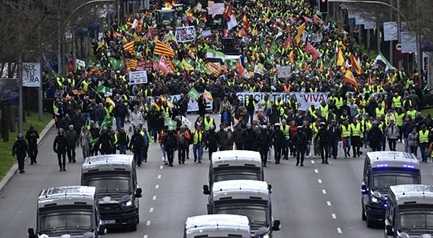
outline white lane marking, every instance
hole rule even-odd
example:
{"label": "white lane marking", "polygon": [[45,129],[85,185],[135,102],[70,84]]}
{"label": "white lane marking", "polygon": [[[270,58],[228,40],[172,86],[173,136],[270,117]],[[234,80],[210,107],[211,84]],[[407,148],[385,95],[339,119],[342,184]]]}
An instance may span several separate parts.
{"label": "white lane marking", "polygon": [[341,228],[339,227],[337,227],[337,232],[338,234],[342,234],[343,233]]}
{"label": "white lane marking", "polygon": [[327,206],[330,206],[328,207],[332,206],[332,203],[330,201],[326,201]]}
{"label": "white lane marking", "polygon": [[153,195],[152,200],[156,200],[157,196],[155,195]]}
{"label": "white lane marking", "polygon": [[317,180],[319,184],[322,184],[322,180],[320,179]]}
{"label": "white lane marking", "polygon": [[158,174],[157,178],[160,179],[162,178],[162,175],[160,174]]}
{"label": "white lane marking", "polygon": [[160,168],[161,171],[163,169],[163,165],[161,165]]}
{"label": "white lane marking", "polygon": [[315,164],[315,161],[313,160],[310,161],[312,162],[310,163]]}
{"label": "white lane marking", "polygon": [[151,225],[151,221],[149,220],[146,221],[146,226],[150,226]]}
{"label": "white lane marking", "polygon": [[322,193],[325,194],[327,194],[327,191],[324,189],[322,189]]}
{"label": "white lane marking", "polygon": [[148,238],[148,235],[144,235],[143,238]]}
{"label": "white lane marking", "polygon": [[336,219],[336,214],[334,213],[331,214],[332,219]]}
{"label": "white lane marking", "polygon": [[155,187],[155,189],[159,189],[159,184],[156,184]]}
{"label": "white lane marking", "polygon": [[318,174],[319,173],[318,169],[314,169],[314,173]]}
{"label": "white lane marking", "polygon": [[153,207],[149,209],[149,213],[153,213],[154,209]]}

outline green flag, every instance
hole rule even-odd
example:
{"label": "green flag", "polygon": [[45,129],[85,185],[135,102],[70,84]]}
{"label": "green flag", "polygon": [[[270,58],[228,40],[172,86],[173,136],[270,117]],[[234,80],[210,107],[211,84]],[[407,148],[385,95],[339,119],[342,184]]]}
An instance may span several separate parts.
{"label": "green flag", "polygon": [[191,88],[191,90],[189,91],[187,95],[191,98],[191,99],[196,100],[198,99],[200,95],[195,88]]}
{"label": "green flag", "polygon": [[109,61],[111,66],[113,70],[118,71],[116,70],[121,70],[123,65],[122,62],[122,60],[114,58],[115,57],[110,57]]}

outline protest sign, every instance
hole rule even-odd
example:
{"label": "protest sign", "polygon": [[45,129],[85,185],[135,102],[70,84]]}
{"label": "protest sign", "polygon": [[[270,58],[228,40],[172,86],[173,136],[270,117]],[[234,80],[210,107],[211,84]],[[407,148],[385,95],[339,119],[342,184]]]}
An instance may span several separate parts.
{"label": "protest sign", "polygon": [[148,83],[147,72],[147,71],[142,70],[144,71],[130,71],[128,75],[129,81],[129,85],[144,84]]}
{"label": "protest sign", "polygon": [[176,42],[180,43],[189,42],[195,41],[196,37],[196,31],[194,26],[189,26],[185,27],[177,27],[175,33]]}
{"label": "protest sign", "polygon": [[41,68],[40,63],[23,63],[22,68],[22,82],[23,87],[40,87],[41,85]]}
{"label": "protest sign", "polygon": [[289,78],[291,74],[291,66],[277,66],[278,78]]}
{"label": "protest sign", "polygon": [[384,41],[394,41],[398,39],[397,22],[385,22],[383,23],[384,27]]}

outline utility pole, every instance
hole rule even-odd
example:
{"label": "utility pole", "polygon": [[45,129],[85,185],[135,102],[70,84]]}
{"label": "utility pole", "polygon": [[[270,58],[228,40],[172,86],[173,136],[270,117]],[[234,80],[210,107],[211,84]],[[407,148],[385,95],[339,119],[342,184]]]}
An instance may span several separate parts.
{"label": "utility pole", "polygon": [[[389,41],[389,60],[392,65],[393,63],[393,41],[391,41],[393,40]],[[390,21],[393,21],[393,10],[391,6],[390,11]],[[393,0],[388,0],[390,1],[390,5],[393,6]]]}
{"label": "utility pole", "polygon": [[[18,123],[18,130],[19,134],[23,135],[23,85],[22,87],[23,81],[23,76],[22,72],[23,68],[22,55],[22,51],[20,50],[18,58],[17,73],[18,79],[19,99],[19,107],[18,118],[19,116]],[[20,39],[22,38],[20,32]]]}
{"label": "utility pole", "polygon": [[[398,40],[398,44],[401,44],[401,23],[400,0],[397,0],[397,28]],[[398,68],[401,69],[402,69],[402,62],[401,57],[398,61]],[[416,0],[415,3],[416,5]]]}
{"label": "utility pole", "polygon": [[61,28],[62,24],[61,19],[61,12],[60,14],[61,8],[61,1],[63,0],[58,0],[58,24],[57,28],[58,32],[57,33],[58,37],[57,41],[57,56],[58,70],[58,74],[61,74],[62,72],[62,32]]}

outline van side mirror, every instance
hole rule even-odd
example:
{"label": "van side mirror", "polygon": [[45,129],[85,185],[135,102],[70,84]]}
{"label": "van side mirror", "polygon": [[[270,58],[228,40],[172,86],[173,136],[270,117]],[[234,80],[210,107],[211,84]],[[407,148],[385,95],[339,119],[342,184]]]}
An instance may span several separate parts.
{"label": "van side mirror", "polygon": [[280,229],[280,220],[274,220],[273,223],[272,230],[275,231],[279,231]]}
{"label": "van side mirror", "polygon": [[268,189],[271,194],[272,192],[272,185],[270,184],[268,184]]}
{"label": "van side mirror", "polygon": [[364,183],[362,183],[361,186],[361,192],[363,195],[368,194],[368,189],[366,184]]}
{"label": "van side mirror", "polygon": [[390,224],[386,224],[388,225],[385,225],[386,234],[389,236],[394,236],[395,233],[392,226]]}
{"label": "van side mirror", "polygon": [[35,233],[34,228],[28,228],[28,238],[37,238],[37,235]]}
{"label": "van side mirror", "polygon": [[203,194],[206,195],[210,195],[210,193],[209,186],[207,185],[203,185]]}
{"label": "van side mirror", "polygon": [[136,190],[135,197],[137,198],[141,198],[142,196],[142,189],[141,188],[137,188]]}

